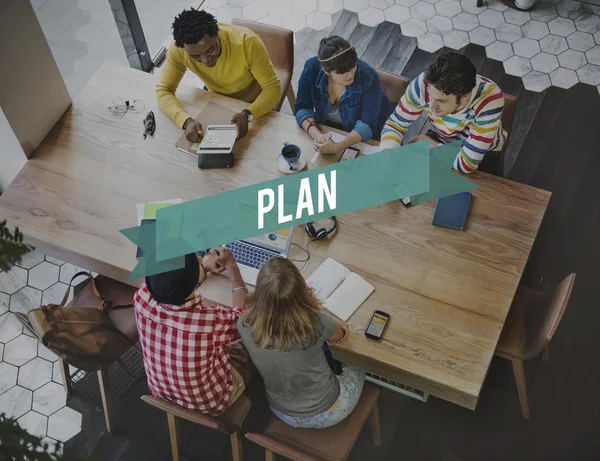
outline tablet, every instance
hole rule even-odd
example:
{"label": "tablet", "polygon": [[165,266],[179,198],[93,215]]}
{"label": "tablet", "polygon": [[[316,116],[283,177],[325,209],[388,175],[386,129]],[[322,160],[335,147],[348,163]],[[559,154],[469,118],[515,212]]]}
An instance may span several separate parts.
{"label": "tablet", "polygon": [[467,191],[456,194],[439,198],[434,211],[432,219],[432,224],[438,226],[461,230],[465,229],[466,220],[472,195],[472,193]]}

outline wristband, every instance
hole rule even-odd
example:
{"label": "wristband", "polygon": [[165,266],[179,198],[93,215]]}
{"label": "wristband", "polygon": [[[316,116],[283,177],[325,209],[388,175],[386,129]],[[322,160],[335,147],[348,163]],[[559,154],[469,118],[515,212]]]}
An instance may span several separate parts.
{"label": "wristband", "polygon": [[248,290],[245,286],[241,286],[239,287],[233,288],[232,290],[232,294],[239,290],[244,290],[248,291]]}
{"label": "wristband", "polygon": [[311,127],[317,127],[318,129],[318,125],[315,123],[311,121],[309,121],[309,125],[306,129],[307,134],[308,134]]}

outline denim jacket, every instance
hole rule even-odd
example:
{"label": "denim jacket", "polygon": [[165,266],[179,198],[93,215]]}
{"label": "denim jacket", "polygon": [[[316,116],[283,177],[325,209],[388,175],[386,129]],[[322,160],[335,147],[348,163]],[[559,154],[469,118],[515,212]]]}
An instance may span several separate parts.
{"label": "denim jacket", "polygon": [[[379,139],[384,123],[392,112],[392,106],[386,94],[381,88],[377,72],[365,62],[357,59],[357,69],[353,83],[345,88],[338,104],[343,128],[346,132],[355,131],[360,134],[363,141],[372,138]],[[330,111],[330,101],[328,91],[328,77],[322,69],[316,56],[307,61],[299,81],[295,110],[295,116],[299,127],[307,117],[314,117],[318,124],[324,124]]]}

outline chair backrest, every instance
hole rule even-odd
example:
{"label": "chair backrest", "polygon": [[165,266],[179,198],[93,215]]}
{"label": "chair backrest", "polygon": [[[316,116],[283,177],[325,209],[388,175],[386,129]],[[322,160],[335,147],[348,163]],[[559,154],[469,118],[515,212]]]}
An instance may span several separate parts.
{"label": "chair backrest", "polygon": [[517,101],[515,96],[505,93],[504,94],[504,109],[502,117],[502,125],[505,130],[509,133],[511,132],[514,121],[516,109],[516,103]]}
{"label": "chair backrest", "polygon": [[381,87],[387,95],[391,102],[394,109],[406,91],[410,82],[407,78],[378,68],[375,68],[379,76]]}
{"label": "chair backrest", "polygon": [[292,73],[294,68],[294,36],[292,31],[278,27],[237,18],[232,20],[233,25],[244,27],[249,29],[258,35],[264,44],[275,69],[281,69],[286,70]]}
{"label": "chair backrest", "polygon": [[571,273],[559,284],[548,306],[540,320],[537,336],[531,343],[531,350],[536,350],[538,354],[548,345],[559,325],[570,299],[576,277],[576,273]]}

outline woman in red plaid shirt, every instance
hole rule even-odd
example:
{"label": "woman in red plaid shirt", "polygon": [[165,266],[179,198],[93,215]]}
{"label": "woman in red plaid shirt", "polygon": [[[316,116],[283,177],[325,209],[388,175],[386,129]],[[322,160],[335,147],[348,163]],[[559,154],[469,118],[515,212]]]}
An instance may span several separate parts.
{"label": "woman in red plaid shirt", "polygon": [[[147,277],[146,282],[135,294],[134,301],[136,320],[149,387],[153,395],[186,408],[215,416],[221,413],[242,394],[250,376],[248,361],[236,360],[241,354],[241,342],[231,345],[239,336],[235,323],[242,313],[247,291],[238,267],[229,250],[218,246],[202,259],[193,254],[186,255],[184,268]],[[211,273],[219,273],[228,270],[232,282],[233,308],[216,305],[205,305],[197,289]]]}

